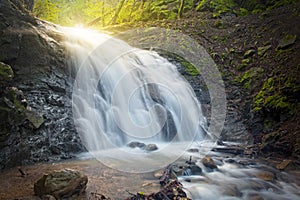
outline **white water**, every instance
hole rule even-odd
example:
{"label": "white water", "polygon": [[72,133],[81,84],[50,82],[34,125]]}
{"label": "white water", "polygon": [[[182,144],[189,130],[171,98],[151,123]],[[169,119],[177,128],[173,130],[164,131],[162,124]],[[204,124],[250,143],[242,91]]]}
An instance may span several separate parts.
{"label": "white water", "polygon": [[256,199],[263,200],[295,200],[300,199],[300,178],[297,173],[291,174],[281,171],[261,163],[257,160],[247,158],[233,155],[215,152],[210,152],[209,155],[215,162],[219,169],[210,170],[203,165],[201,161],[202,156],[201,153],[202,145],[205,145],[205,143],[198,145],[199,151],[198,153],[190,153],[188,154],[198,161],[195,163],[203,170],[201,175],[182,176],[178,178],[193,199],[215,200],[252,200]]}
{"label": "white water", "polygon": [[[70,54],[72,67],[77,73],[73,90],[73,113],[76,127],[87,149],[92,152],[102,151],[117,148],[118,160],[127,157],[121,152],[133,153],[122,147],[132,141],[139,141],[147,144],[151,143],[160,144],[158,151],[171,151],[167,147],[171,144],[181,142],[186,145],[180,145],[173,159],[177,159],[194,140],[200,141],[209,136],[203,131],[206,127],[205,119],[202,115],[201,107],[190,85],[178,72],[176,66],[172,64],[155,52],[134,48],[122,41],[103,34],[91,31],[64,28],[63,31],[66,36],[66,46]],[[108,156],[109,152],[102,155]]]}

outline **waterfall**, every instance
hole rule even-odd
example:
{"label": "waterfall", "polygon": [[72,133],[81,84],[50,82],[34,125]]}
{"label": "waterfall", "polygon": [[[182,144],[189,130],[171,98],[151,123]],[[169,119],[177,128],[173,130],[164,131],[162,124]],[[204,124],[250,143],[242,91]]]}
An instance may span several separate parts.
{"label": "waterfall", "polygon": [[90,151],[97,151],[123,147],[131,141],[137,141],[145,143],[162,144],[161,150],[167,145],[183,142],[190,143],[196,140],[201,142],[206,136],[204,130],[206,122],[202,115],[201,106],[196,97],[193,89],[177,70],[176,66],[172,64],[155,52],[132,47],[123,41],[94,31],[62,28],[66,38],[65,43],[70,55],[72,68],[77,71],[73,89],[73,113],[76,127],[86,148]]}

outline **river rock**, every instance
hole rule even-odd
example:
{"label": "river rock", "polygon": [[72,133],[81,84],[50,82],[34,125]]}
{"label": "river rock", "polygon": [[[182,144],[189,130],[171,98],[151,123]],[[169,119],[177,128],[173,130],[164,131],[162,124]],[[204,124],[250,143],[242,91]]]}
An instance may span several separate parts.
{"label": "river rock", "polygon": [[277,169],[282,170],[286,169],[288,165],[293,161],[291,160],[284,160],[276,166]]}
{"label": "river rock", "polygon": [[70,197],[74,195],[78,195],[84,192],[85,191],[88,180],[87,176],[78,171],[68,169],[64,169],[66,170],[51,172],[53,173],[43,175],[34,185],[34,191],[36,195],[41,197],[45,195],[51,195],[55,197],[57,199],[66,198]]}
{"label": "river rock", "polygon": [[157,145],[155,144],[149,144],[145,146],[144,149],[146,151],[150,151],[148,152],[153,151],[154,151],[158,149]]}
{"label": "river rock", "polygon": [[202,170],[199,166],[195,165],[194,165],[190,166],[190,167],[192,175],[201,175],[202,174]]}
{"label": "river rock", "polygon": [[143,148],[147,145],[146,144],[136,141],[132,141],[134,142],[129,142],[131,143],[127,144],[128,147],[133,148]]}
{"label": "river rock", "polygon": [[212,158],[208,156],[205,156],[202,160],[202,162],[204,166],[209,168],[212,169],[216,169],[217,167],[217,166]]}
{"label": "river rock", "polygon": [[275,177],[275,175],[271,172],[265,171],[261,171],[257,173],[256,172],[255,176],[265,181],[273,181]]}

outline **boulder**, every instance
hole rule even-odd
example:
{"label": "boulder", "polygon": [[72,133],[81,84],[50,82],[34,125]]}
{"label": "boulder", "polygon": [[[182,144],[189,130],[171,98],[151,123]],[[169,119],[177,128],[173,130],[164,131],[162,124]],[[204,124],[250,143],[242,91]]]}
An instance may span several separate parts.
{"label": "boulder", "polygon": [[146,145],[143,143],[136,141],[132,141],[134,142],[129,142],[131,143],[127,144],[128,147],[133,148],[144,148]]}
{"label": "boulder", "polygon": [[36,195],[41,197],[45,195],[51,195],[55,197],[57,199],[66,198],[70,197],[74,195],[78,195],[84,192],[85,191],[88,180],[87,176],[82,173],[78,171],[67,169],[64,170],[51,172],[53,173],[43,175],[34,185],[34,191]]}
{"label": "boulder", "polygon": [[205,156],[202,160],[202,162],[204,166],[209,168],[212,169],[217,169],[217,166],[212,158],[208,156]]}
{"label": "boulder", "polygon": [[150,151],[148,152],[153,151],[154,151],[158,149],[157,145],[155,144],[149,144],[145,146],[144,149],[146,151]]}

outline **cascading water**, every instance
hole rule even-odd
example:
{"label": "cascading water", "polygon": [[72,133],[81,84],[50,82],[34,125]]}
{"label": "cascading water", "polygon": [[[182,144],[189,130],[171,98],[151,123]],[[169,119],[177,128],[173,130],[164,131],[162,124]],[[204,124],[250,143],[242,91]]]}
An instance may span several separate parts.
{"label": "cascading water", "polygon": [[[73,113],[77,129],[87,149],[100,161],[110,167],[127,172],[146,172],[153,171],[166,166],[176,160],[181,156],[186,157],[176,162],[182,162],[182,169],[187,166],[186,159],[192,157],[195,161],[192,167],[185,169],[182,174],[178,171],[178,178],[194,200],[195,199],[299,199],[299,180],[288,174],[262,164],[248,158],[210,151],[212,146],[210,142],[197,143],[193,146],[194,151],[185,152],[194,141],[203,141],[207,136],[205,119],[202,115],[201,108],[191,87],[177,71],[176,67],[154,52],[134,48],[122,41],[103,34],[83,30],[69,29],[62,29],[66,37],[66,45],[70,53],[72,67],[76,72],[73,91]],[[125,145],[131,141],[137,141],[145,143],[154,143],[159,145],[159,149],[150,153],[142,150],[131,149]],[[216,169],[211,169],[203,164],[201,160],[205,155],[209,155],[216,163]],[[208,73],[208,75],[215,77],[215,73]],[[223,119],[221,111],[219,119]],[[192,169],[198,170],[196,174]],[[217,95],[219,90],[215,90]]]}
{"label": "cascading water", "polygon": [[[77,72],[73,90],[73,113],[76,126],[82,140],[90,152],[111,150],[109,154],[113,155],[112,149],[118,149],[116,154],[121,160],[124,150],[128,159],[128,150],[121,149],[131,141],[139,141],[147,144],[152,143],[159,144],[158,152],[153,153],[154,157],[163,149],[169,152],[173,152],[176,158],[189,146],[177,144],[181,142],[190,145],[192,141],[205,139],[207,135],[204,131],[206,122],[202,114],[200,105],[191,87],[179,73],[175,66],[160,56],[155,52],[134,48],[122,41],[97,32],[74,29],[63,29],[66,36],[66,45],[70,53],[72,66]],[[135,152],[134,157],[138,157],[138,153]],[[162,166],[168,163],[163,162]]]}

